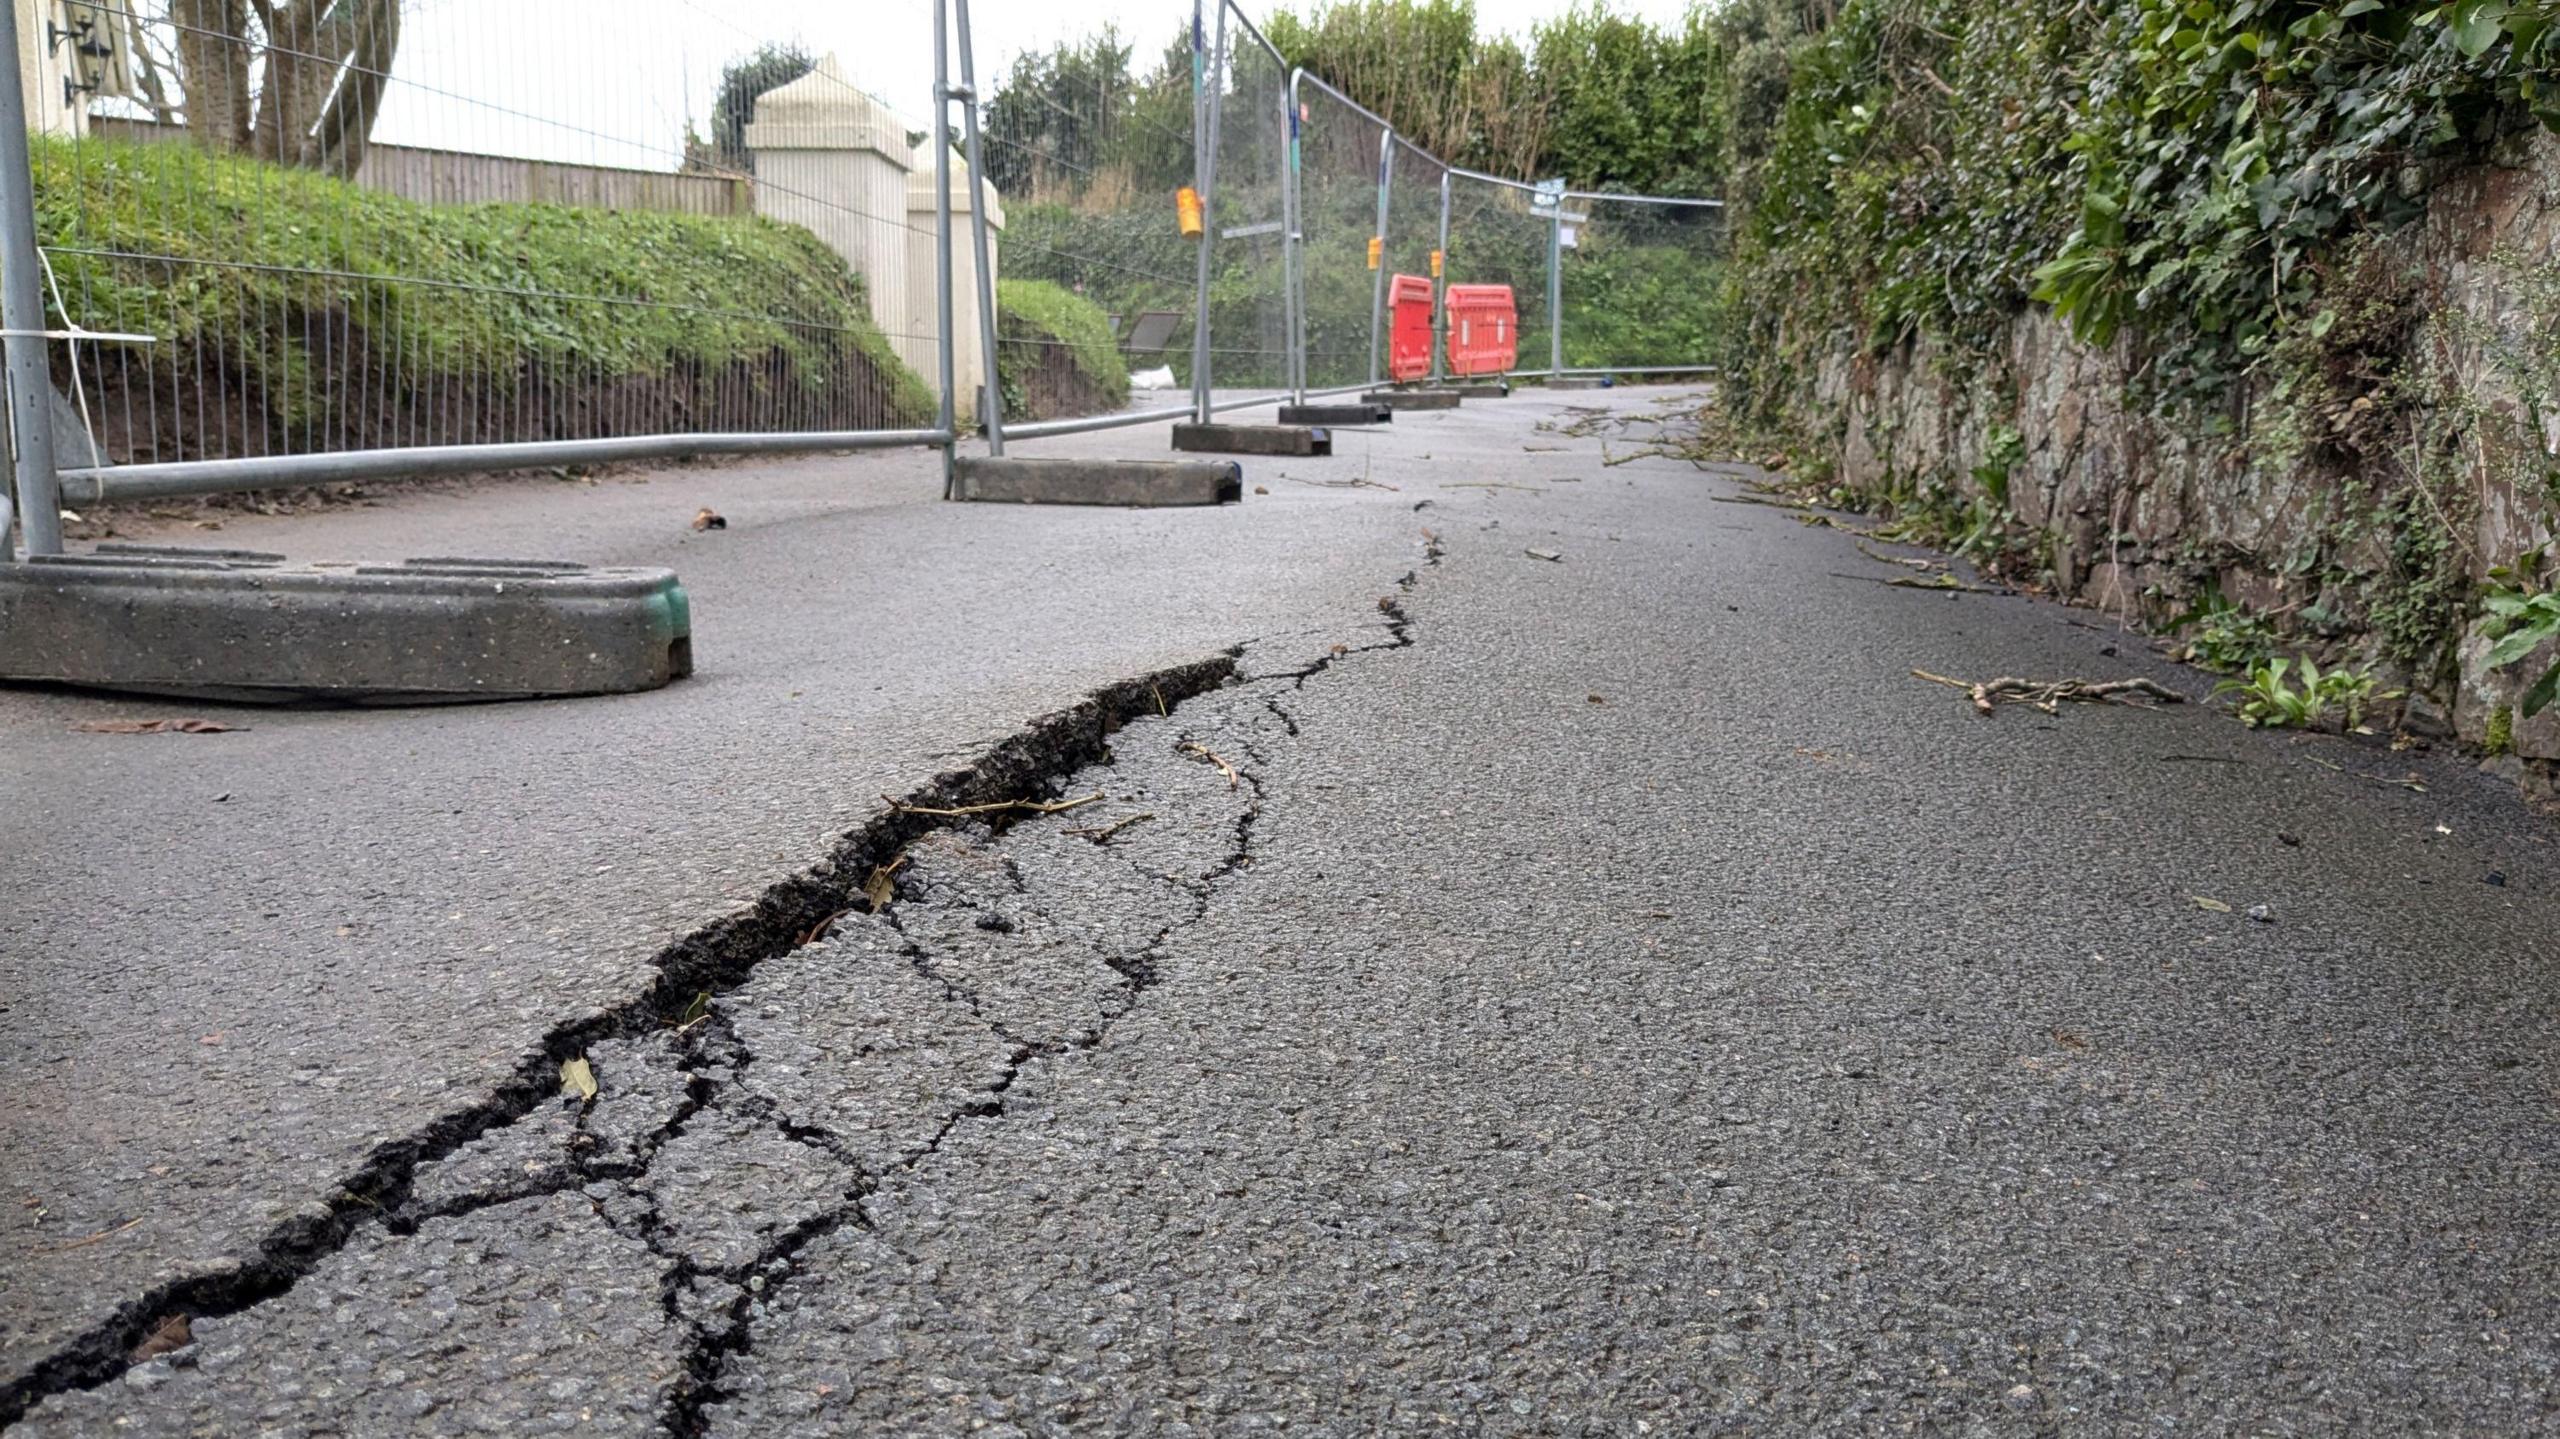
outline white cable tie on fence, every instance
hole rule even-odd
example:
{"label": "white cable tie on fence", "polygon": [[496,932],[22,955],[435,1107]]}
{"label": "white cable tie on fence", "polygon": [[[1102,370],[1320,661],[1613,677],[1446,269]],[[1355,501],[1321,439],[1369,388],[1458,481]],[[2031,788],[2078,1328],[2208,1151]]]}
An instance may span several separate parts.
{"label": "white cable tie on fence", "polygon": [[68,329],[0,329],[0,337],[34,337],[54,340],[110,342],[144,344],[158,343],[159,336],[116,332],[101,332],[75,327]]}

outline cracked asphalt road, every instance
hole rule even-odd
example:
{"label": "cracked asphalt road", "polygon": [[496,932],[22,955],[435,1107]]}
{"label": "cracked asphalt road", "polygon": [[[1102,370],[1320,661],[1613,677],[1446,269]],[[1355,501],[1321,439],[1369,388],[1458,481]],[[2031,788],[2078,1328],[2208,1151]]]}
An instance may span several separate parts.
{"label": "cracked asphalt road", "polygon": [[[1162,714],[1124,685],[1096,744],[1041,747],[1001,775],[1091,803],[1054,815],[913,825],[861,854],[896,866],[894,902],[744,965],[701,1012],[639,1013],[583,1044],[601,1086],[592,1106],[523,1093],[479,1136],[437,1152],[273,1298],[195,1319],[192,1346],[38,1403],[26,1433],[445,1432],[475,1428],[625,1433],[1834,1432],[2538,1432],[2560,1415],[2560,1247],[2552,1239],[2555,899],[2549,824],[2454,759],[2245,731],[2205,706],[1978,715],[1906,671],[2154,677],[2203,690],[2089,616],[2021,599],[1883,589],[1888,570],[1679,461],[1600,464],[1597,440],[1534,433],[1570,397],[1528,398],[1400,424],[1308,478],[1364,476],[1395,491],[1275,485],[1248,545],[1378,542],[1226,666],[1191,672]],[[1658,412],[1666,395],[1618,392],[1591,404]]]}

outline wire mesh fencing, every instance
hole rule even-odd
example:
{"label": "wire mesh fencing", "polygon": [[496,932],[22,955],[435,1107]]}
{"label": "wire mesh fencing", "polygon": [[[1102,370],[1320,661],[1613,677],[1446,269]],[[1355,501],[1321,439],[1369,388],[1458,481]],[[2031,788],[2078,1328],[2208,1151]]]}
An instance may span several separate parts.
{"label": "wire mesh fencing", "polygon": [[[1381,262],[1387,281],[1389,304],[1382,319],[1389,336],[1381,377],[1401,382],[1426,378],[1435,372],[1439,293],[1441,281],[1442,204],[1448,168],[1430,153],[1397,134],[1390,148],[1385,174],[1386,201]],[[1399,303],[1399,291],[1422,298]],[[1412,308],[1424,311],[1417,327]]]}
{"label": "wire mesh fencing", "polygon": [[1303,71],[1297,81],[1296,187],[1299,234],[1296,263],[1301,384],[1306,393],[1336,391],[1377,381],[1383,361],[1379,317],[1384,291],[1383,257],[1372,253],[1371,240],[1378,237],[1381,179],[1390,132],[1384,121]]}
{"label": "wire mesh fencing", "polygon": [[[551,0],[493,27],[454,7],[407,10],[396,0],[251,7],[223,0],[124,0],[65,6],[80,58],[61,107],[32,114],[31,170],[48,304],[65,330],[91,337],[52,346],[53,382],[81,416],[87,450],[60,463],[127,467],[659,435],[849,435],[906,431],[935,422],[934,212],[930,147],[864,158],[810,148],[810,127],[851,117],[906,131],[837,67],[751,41],[791,30],[787,2],[728,4],[719,14],[681,0]],[[637,38],[606,67],[561,62],[604,29]]]}
{"label": "wire mesh fencing", "polygon": [[1450,216],[1445,271],[1448,286],[1498,285],[1511,290],[1516,320],[1514,373],[1537,373],[1550,367],[1549,261],[1553,227],[1552,210],[1537,206],[1535,186],[1456,169],[1450,180]]}
{"label": "wire mesh fencing", "polygon": [[1177,223],[1177,195],[1193,182],[1197,125],[1194,28],[1185,25],[1146,52],[1109,34],[1020,56],[994,85],[983,113],[984,161],[1006,215],[996,287],[998,369],[1006,425],[1122,413],[1133,405],[1178,405],[1189,382],[1197,287],[1196,250]]}
{"label": "wire mesh fencing", "polygon": [[1214,167],[1204,178],[1209,201],[1205,309],[1209,334],[1208,377],[1214,389],[1251,397],[1273,395],[1288,389],[1292,370],[1288,317],[1287,236],[1289,216],[1289,66],[1235,5],[1223,1],[1214,44],[1209,92],[1217,107]]}
{"label": "wire mesh fencing", "polygon": [[1698,373],[1711,368],[1720,324],[1718,272],[1725,252],[1723,210],[1715,201],[1571,193],[1563,199],[1565,221],[1559,258],[1563,356],[1568,373]]}

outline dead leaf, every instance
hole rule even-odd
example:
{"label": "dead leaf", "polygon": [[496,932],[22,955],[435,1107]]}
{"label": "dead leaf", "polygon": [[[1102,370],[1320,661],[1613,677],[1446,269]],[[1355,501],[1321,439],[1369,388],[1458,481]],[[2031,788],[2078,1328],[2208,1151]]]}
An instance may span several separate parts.
{"label": "dead leaf", "polygon": [[1253,493],[1257,495],[1268,495],[1270,492],[1267,486],[1257,485],[1254,488]]}
{"label": "dead leaf", "polygon": [[2233,906],[2219,900],[2201,896],[2190,896],[2199,908],[2210,912],[2227,914],[2233,912]]}
{"label": "dead leaf", "polygon": [[1586,697],[1588,703],[1595,705],[1604,705],[1607,701],[1603,695],[1596,693],[1589,693]]}
{"label": "dead leaf", "polygon": [[234,732],[248,728],[197,718],[178,719],[122,720],[94,720],[77,722],[70,727],[77,732],[117,734],[148,734],[167,733],[206,734]]}
{"label": "dead leaf", "polygon": [[885,909],[895,896],[894,874],[909,861],[903,853],[887,865],[876,866],[864,884],[864,894],[871,907],[870,912],[876,914]]}
{"label": "dead leaf", "polygon": [[137,1364],[186,1348],[194,1342],[188,1317],[183,1314],[172,1314],[155,1324],[131,1352],[130,1360]]}
{"label": "dead leaf", "polygon": [[1329,654],[1338,657],[1344,655],[1349,651],[1346,643],[1335,643],[1329,647]]}
{"label": "dead leaf", "polygon": [[589,1062],[584,1056],[563,1061],[560,1071],[564,1092],[575,1094],[582,1101],[594,1100],[598,1092],[598,1085]]}
{"label": "dead leaf", "polygon": [[726,528],[728,523],[725,518],[707,506],[700,509],[691,521],[691,528],[697,531],[720,530]]}
{"label": "dead leaf", "polygon": [[1563,557],[1561,553],[1557,551],[1529,548],[1523,551],[1529,557],[1549,562],[1561,563]]}
{"label": "dead leaf", "polygon": [[2061,1028],[2054,1028],[2051,1032],[2052,1037],[2056,1043],[2066,1048],[2076,1050],[2085,1050],[2088,1046],[2087,1038],[2077,1032]]}

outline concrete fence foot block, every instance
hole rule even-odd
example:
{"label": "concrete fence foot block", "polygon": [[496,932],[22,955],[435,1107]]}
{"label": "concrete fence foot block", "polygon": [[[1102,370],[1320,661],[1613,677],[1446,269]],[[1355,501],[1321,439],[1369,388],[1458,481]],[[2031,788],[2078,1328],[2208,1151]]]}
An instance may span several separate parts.
{"label": "concrete fence foot block", "polygon": [[1559,377],[1549,379],[1546,383],[1547,388],[1555,390],[1577,391],[1602,389],[1602,381],[1597,377]]}
{"label": "concrete fence foot block", "polygon": [[1394,414],[1387,406],[1365,403],[1325,403],[1279,406],[1278,414],[1279,423],[1333,428],[1362,426],[1391,423]]}
{"label": "concrete fence foot block", "polygon": [[1507,381],[1479,382],[1456,382],[1447,387],[1452,392],[1460,396],[1462,400],[1479,400],[1505,398],[1511,394],[1511,386]]}
{"label": "concrete fence foot block", "polygon": [[1385,406],[1394,410],[1426,411],[1456,409],[1461,405],[1461,396],[1453,390],[1433,389],[1429,390],[1383,390],[1369,392],[1362,397],[1364,401]]}
{"label": "concrete fence foot block", "polygon": [[1140,507],[1208,506],[1237,501],[1242,497],[1242,469],[1233,461],[1134,461],[1057,458],[1030,459],[1009,457],[962,457],[955,464],[954,499],[979,502]]}
{"label": "concrete fence foot block", "polygon": [[1326,428],[1297,425],[1258,425],[1177,423],[1173,428],[1172,448],[1185,452],[1299,456],[1326,456],[1332,453],[1331,435]]}
{"label": "concrete fence foot block", "polygon": [[384,563],[291,564],[276,555],[248,551],[103,544],[93,552],[0,565],[0,678],[223,700],[275,702],[314,698],[359,703],[431,703],[630,692],[658,688],[691,672],[689,601],[674,573],[664,569],[596,569],[560,562],[443,558]]}

